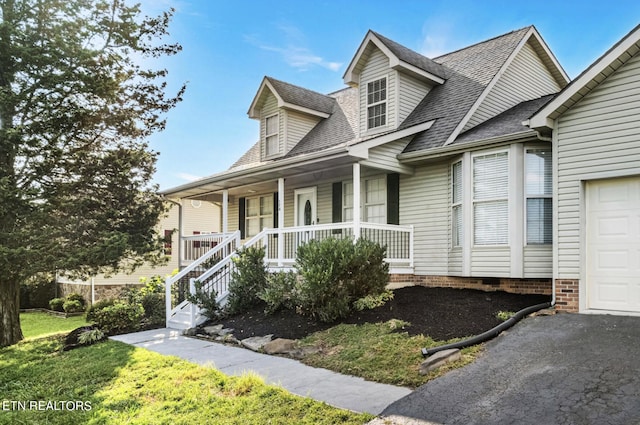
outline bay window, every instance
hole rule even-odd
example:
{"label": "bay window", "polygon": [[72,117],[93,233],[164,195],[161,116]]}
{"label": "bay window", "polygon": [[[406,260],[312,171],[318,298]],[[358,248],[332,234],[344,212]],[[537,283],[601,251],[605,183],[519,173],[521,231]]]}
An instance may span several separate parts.
{"label": "bay window", "polygon": [[509,175],[508,152],[501,152],[473,157],[473,203],[474,245],[505,245],[509,243],[508,224],[509,215],[508,211]]}
{"label": "bay window", "polygon": [[527,149],[525,156],[525,186],[526,208],[526,240],[528,245],[541,244],[552,244],[552,169],[551,160],[552,158],[550,149]]}

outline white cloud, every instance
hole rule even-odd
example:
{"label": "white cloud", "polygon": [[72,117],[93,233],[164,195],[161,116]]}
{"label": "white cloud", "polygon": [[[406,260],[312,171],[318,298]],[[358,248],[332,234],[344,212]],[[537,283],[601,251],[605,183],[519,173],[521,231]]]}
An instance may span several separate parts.
{"label": "white cloud", "polygon": [[176,176],[177,177],[181,179],[186,181],[191,182],[199,180],[203,178],[202,176],[198,176],[187,173],[177,173]]}
{"label": "white cloud", "polygon": [[422,28],[423,38],[420,53],[429,58],[434,58],[454,50],[453,44],[455,44],[453,23],[452,25],[452,20],[432,17],[424,23]]}
{"label": "white cloud", "polygon": [[284,35],[285,40],[283,44],[287,47],[282,47],[275,45],[262,42],[257,36],[245,36],[245,40],[250,43],[263,50],[278,53],[288,65],[300,70],[305,71],[314,66],[319,66],[333,71],[337,71],[342,67],[342,63],[330,61],[314,53],[306,46],[304,34],[296,27],[288,24],[280,24],[275,27]]}

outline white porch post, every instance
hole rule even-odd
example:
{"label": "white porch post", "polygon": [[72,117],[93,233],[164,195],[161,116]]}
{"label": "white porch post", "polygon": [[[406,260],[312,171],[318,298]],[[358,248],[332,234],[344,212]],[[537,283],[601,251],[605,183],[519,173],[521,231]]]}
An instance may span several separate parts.
{"label": "white porch post", "polygon": [[222,207],[222,233],[227,233],[228,231],[228,203],[229,199],[228,197],[229,193],[228,189],[223,190]]}
{"label": "white porch post", "polygon": [[284,227],[285,220],[284,219],[284,199],[285,195],[284,190],[284,178],[278,178],[278,203],[277,207],[278,211],[278,266],[280,267],[284,266],[284,235],[282,231]]}
{"label": "white porch post", "polygon": [[360,163],[353,163],[353,206],[354,240],[359,240],[361,233],[361,206],[360,197],[361,193],[360,182]]}

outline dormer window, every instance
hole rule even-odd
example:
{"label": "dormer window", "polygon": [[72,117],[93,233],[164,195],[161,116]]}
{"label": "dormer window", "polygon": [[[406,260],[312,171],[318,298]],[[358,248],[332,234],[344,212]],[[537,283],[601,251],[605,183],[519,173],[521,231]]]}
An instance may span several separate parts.
{"label": "dormer window", "polygon": [[270,116],[265,119],[265,156],[267,157],[279,154],[280,153],[279,132],[279,123],[278,114]]}
{"label": "dormer window", "polygon": [[372,129],[386,125],[387,78],[382,78],[371,82],[367,83],[367,128]]}

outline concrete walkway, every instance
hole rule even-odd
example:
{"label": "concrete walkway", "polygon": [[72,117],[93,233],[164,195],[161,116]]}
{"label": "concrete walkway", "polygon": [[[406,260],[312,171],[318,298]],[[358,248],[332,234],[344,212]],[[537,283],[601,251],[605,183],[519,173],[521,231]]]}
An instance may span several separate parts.
{"label": "concrete walkway", "polygon": [[325,402],[330,405],[358,412],[364,412],[378,415],[391,403],[411,393],[410,389],[366,381],[360,378],[340,374],[323,369],[311,367],[291,359],[258,353],[245,349],[183,336],[178,331],[170,329],[153,330],[111,337],[111,339],[154,351],[164,355],[173,355],[194,363],[212,366],[228,375],[241,375],[246,372],[251,371],[263,377],[267,383],[278,385],[292,393]]}

